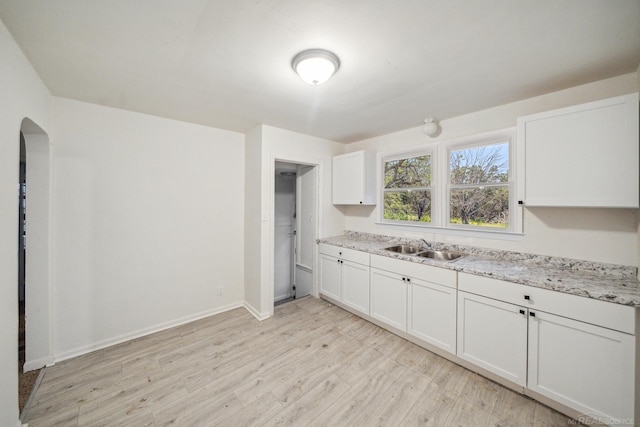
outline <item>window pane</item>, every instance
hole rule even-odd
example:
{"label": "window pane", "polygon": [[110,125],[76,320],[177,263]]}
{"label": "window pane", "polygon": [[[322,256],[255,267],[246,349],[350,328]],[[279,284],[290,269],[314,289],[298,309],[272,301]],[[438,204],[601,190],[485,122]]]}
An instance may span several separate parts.
{"label": "window pane", "polygon": [[450,184],[470,184],[497,183],[508,182],[509,164],[509,146],[508,142],[501,143],[450,151]]}
{"label": "window pane", "polygon": [[453,189],[450,193],[450,224],[465,224],[479,226],[505,228],[509,227],[509,192],[508,187],[504,186],[497,187],[462,189]]}
{"label": "window pane", "polygon": [[389,191],[384,193],[384,219],[403,221],[408,221],[431,222],[431,192],[426,190],[420,190],[418,191]]}
{"label": "window pane", "polygon": [[385,161],[384,166],[384,188],[404,188],[427,187],[431,185],[431,155],[422,155],[424,156],[413,157],[389,161]]}

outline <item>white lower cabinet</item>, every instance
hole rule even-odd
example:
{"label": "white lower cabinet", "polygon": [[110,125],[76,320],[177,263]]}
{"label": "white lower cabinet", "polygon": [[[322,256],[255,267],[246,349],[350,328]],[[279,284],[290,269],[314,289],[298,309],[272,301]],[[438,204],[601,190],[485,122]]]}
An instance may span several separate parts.
{"label": "white lower cabinet", "polygon": [[640,323],[640,312],[635,308],[495,279],[358,251],[320,244],[320,292],[357,314],[366,315],[396,330],[401,335],[450,352],[480,370],[507,380],[504,383],[573,416],[583,415],[582,420],[597,424],[634,424],[634,417],[640,416],[640,343],[635,339]]}
{"label": "white lower cabinet", "polygon": [[527,320],[526,309],[519,306],[464,292],[458,291],[458,318],[457,355],[463,359],[522,386],[526,385],[527,371]]}
{"label": "white lower cabinet", "polygon": [[369,254],[354,250],[327,245],[320,245],[320,293],[346,305],[363,314],[369,315],[370,288],[369,283]]}
{"label": "white lower cabinet", "polygon": [[494,279],[460,273],[458,296],[458,356],[476,365],[524,387],[525,394],[548,398],[584,415],[595,424],[633,424],[640,387],[639,363],[635,332],[639,320],[634,308],[522,285],[516,285]]}
{"label": "white lower cabinet", "polygon": [[457,273],[452,270],[375,255],[371,255],[371,316],[382,321],[427,343],[454,354],[456,353],[456,327]]}
{"label": "white lower cabinet", "polygon": [[378,269],[372,268],[370,284],[371,286],[371,316],[401,331],[406,332],[407,320],[407,279],[401,275]]}
{"label": "white lower cabinet", "polygon": [[338,258],[333,257],[322,254],[320,256],[320,272],[321,276],[320,291],[323,294],[334,299],[341,300],[342,288],[342,267]]}
{"label": "white lower cabinet", "polygon": [[454,288],[416,279],[411,279],[409,289],[408,333],[422,340],[452,353],[456,354],[456,308],[457,292]]}
{"label": "white lower cabinet", "polygon": [[531,310],[529,318],[529,337],[528,388],[534,391],[590,416],[600,424],[627,424],[634,416],[634,382],[635,340],[633,335],[623,333],[543,312]]}
{"label": "white lower cabinet", "polygon": [[342,265],[342,302],[354,309],[368,315],[369,313],[370,291],[369,281],[370,267],[364,265],[347,261],[344,261]]}

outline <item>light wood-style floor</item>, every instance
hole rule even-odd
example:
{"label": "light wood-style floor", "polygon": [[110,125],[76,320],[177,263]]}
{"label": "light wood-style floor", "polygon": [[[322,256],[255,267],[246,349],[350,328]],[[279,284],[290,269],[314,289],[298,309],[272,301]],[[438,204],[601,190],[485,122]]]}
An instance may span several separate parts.
{"label": "light wood-style floor", "polygon": [[259,322],[243,309],[238,309],[62,362],[48,369],[22,420],[31,426],[162,426],[169,425],[192,426],[296,425],[341,426],[557,426],[571,423],[565,416],[454,364],[322,300],[309,297],[276,307],[274,318]]}

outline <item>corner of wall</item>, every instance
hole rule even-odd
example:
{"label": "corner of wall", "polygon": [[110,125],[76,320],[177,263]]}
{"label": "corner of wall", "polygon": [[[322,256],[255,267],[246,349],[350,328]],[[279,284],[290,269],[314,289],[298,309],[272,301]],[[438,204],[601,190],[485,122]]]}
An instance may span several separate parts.
{"label": "corner of wall", "polygon": [[259,125],[245,134],[244,175],[244,188],[245,192],[244,209],[244,261],[244,294],[243,299],[246,305],[253,307],[260,306],[260,269],[261,261],[259,256],[255,256],[255,248],[261,246],[261,224],[260,220],[261,204],[261,179],[262,169],[261,165],[262,153],[262,125]]}
{"label": "corner of wall", "polygon": [[244,308],[253,316],[259,321],[265,320],[266,319],[270,316],[269,313],[261,313],[252,305],[246,301],[244,303]]}

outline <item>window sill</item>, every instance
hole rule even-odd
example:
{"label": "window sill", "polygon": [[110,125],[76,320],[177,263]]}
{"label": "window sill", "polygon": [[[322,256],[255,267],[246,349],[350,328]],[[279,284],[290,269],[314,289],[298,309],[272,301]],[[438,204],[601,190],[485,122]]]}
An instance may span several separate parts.
{"label": "window sill", "polygon": [[437,226],[417,224],[403,224],[397,223],[376,221],[376,225],[395,228],[398,228],[416,231],[416,229],[422,230],[429,233],[467,237],[501,240],[512,241],[523,241],[525,235],[524,233],[508,231],[490,231],[470,229],[437,227]]}

